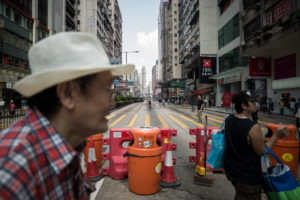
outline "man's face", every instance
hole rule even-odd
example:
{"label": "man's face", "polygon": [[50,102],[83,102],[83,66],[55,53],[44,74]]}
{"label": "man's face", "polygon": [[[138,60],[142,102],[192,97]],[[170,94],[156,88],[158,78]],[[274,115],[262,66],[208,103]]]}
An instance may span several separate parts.
{"label": "man's face", "polygon": [[85,93],[79,92],[76,104],[77,108],[76,114],[77,116],[76,125],[84,127],[85,134],[91,135],[104,132],[108,129],[107,120],[105,116],[109,114],[111,108],[115,107],[115,101],[111,97],[111,88],[113,80],[112,75],[110,71],[106,71],[97,74],[95,78],[91,80],[91,82],[87,84],[86,91]]}

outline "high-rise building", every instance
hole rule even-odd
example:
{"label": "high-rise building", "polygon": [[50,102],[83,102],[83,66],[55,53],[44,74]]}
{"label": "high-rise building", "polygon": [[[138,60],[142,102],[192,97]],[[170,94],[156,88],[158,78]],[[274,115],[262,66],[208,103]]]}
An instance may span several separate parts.
{"label": "high-rise building", "polygon": [[6,102],[11,99],[15,100],[16,104],[20,104],[21,96],[13,91],[12,87],[15,82],[30,73],[27,55],[29,49],[33,44],[50,35],[67,30],[77,31],[77,6],[80,0],[24,0],[20,1],[14,0],[0,0],[0,65],[1,69],[0,84],[0,94]]}
{"label": "high-rise building", "polygon": [[240,9],[240,2],[236,0],[237,1],[227,0],[219,1],[218,6],[217,18],[218,24],[218,42],[217,65],[217,74],[216,74],[210,78],[217,80],[217,85],[216,96],[215,100],[217,106],[221,106],[223,97],[226,97],[229,93],[233,92],[237,92],[243,90],[247,88],[246,84],[245,84],[248,79],[248,70],[249,72],[248,63],[249,57],[241,55],[240,50],[240,21],[239,17]]}
{"label": "high-rise building", "polygon": [[142,66],[142,72],[141,77],[142,75],[141,90],[142,90],[141,92],[144,96],[145,94],[146,80],[146,70],[145,66]]}

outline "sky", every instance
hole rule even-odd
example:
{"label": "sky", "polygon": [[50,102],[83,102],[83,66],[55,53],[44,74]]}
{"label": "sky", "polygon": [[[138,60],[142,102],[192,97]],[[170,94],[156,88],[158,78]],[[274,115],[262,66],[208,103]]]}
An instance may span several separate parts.
{"label": "sky", "polygon": [[[146,79],[147,85],[152,79],[152,68],[158,58],[158,16],[160,0],[118,0],[123,22],[122,27],[123,31],[122,44],[122,51],[139,51],[139,53],[127,53],[127,63],[135,64],[137,70],[141,73],[142,66],[146,66]],[[122,56],[123,63],[126,63],[125,53],[123,53]]]}

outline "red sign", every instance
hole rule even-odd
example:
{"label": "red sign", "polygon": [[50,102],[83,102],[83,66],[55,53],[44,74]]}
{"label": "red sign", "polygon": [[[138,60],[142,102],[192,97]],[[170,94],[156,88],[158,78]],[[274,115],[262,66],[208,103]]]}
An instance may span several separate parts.
{"label": "red sign", "polygon": [[258,77],[256,76],[263,77],[270,77],[271,75],[271,59],[269,58],[250,58],[249,61],[249,76],[251,76]]}
{"label": "red sign", "polygon": [[275,74],[274,78],[275,80],[287,78],[296,77],[296,54],[292,54],[287,56],[285,56],[277,59],[276,58],[274,62]]}
{"label": "red sign", "polygon": [[230,107],[232,101],[232,97],[233,93],[231,92],[224,92],[222,98],[223,102],[223,106],[226,107]]}
{"label": "red sign", "polygon": [[203,68],[211,68],[211,59],[203,59]]}
{"label": "red sign", "polygon": [[194,93],[195,94],[205,94],[206,92],[206,88],[202,88],[202,89],[195,90]]}

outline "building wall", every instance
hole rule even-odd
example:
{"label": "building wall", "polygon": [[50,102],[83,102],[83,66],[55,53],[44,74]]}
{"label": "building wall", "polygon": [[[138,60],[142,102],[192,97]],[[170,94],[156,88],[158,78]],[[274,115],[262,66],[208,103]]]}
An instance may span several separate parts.
{"label": "building wall", "polygon": [[217,18],[217,0],[200,0],[199,8],[200,10],[199,18],[200,24],[200,56],[210,55],[214,55],[215,56],[217,52],[217,27],[216,25],[217,21],[216,16]]}

